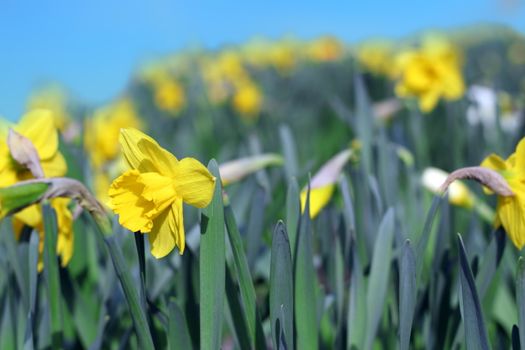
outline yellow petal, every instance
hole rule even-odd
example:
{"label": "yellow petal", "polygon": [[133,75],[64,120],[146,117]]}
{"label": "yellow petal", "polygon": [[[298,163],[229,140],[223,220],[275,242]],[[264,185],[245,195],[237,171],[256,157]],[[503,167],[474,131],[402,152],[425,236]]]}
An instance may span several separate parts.
{"label": "yellow petal", "polygon": [[155,209],[156,211],[161,212],[171,205],[176,198],[177,193],[175,191],[173,183],[173,179],[161,175],[157,173],[144,173],[139,175],[137,181],[141,182],[144,186],[142,195],[145,199],[154,203]]}
{"label": "yellow petal", "polygon": [[121,129],[119,140],[121,144],[124,156],[130,168],[140,170],[140,172],[156,172],[168,176],[173,176],[173,170],[177,163],[177,158],[161,147],[154,139],[143,133],[133,128]]}
{"label": "yellow petal", "polygon": [[483,167],[491,169],[497,171],[502,171],[507,169],[507,166],[504,160],[497,155],[495,154],[491,154],[485,158],[482,162],[480,166]]}
{"label": "yellow petal", "polygon": [[213,196],[215,181],[215,177],[197,160],[193,158],[184,158],[178,162],[174,179],[175,183],[175,188],[178,195],[182,197],[183,201],[199,208],[204,208],[209,204]]}
{"label": "yellow petal", "polygon": [[72,258],[73,254],[73,217],[68,207],[71,200],[68,198],[56,198],[51,201],[51,204],[55,211],[57,216],[57,225],[58,229],[57,242],[57,252],[61,257],[61,265],[66,266]]}
{"label": "yellow petal", "polygon": [[[310,190],[310,216],[312,219],[316,217],[325,206],[327,205],[331,198],[334,190],[334,184],[330,184],[328,185],[316,188]],[[301,205],[301,212],[304,212],[306,203],[307,191],[307,187],[301,191],[300,197]]]}
{"label": "yellow petal", "polygon": [[[179,242],[180,236],[177,232],[178,223],[183,221],[178,219],[174,210],[171,208],[162,212],[154,221],[152,230],[148,233],[148,237],[150,244],[152,254],[155,258],[159,259],[170,253]],[[178,199],[179,205],[182,211],[182,203],[180,199]],[[184,240],[184,237],[181,239]],[[184,236],[183,232],[182,236]]]}
{"label": "yellow petal", "polygon": [[525,176],[525,138],[522,138],[516,147],[515,158],[515,167],[517,171],[521,174]]}
{"label": "yellow petal", "polygon": [[514,188],[516,195],[512,197],[505,197],[499,196],[498,198],[497,215],[499,220],[510,238],[516,247],[521,250],[525,244],[525,234],[524,230],[525,226],[525,192],[523,188],[519,191]]}
{"label": "yellow petal", "polygon": [[21,121],[15,128],[16,131],[31,140],[37,151],[41,160],[46,160],[54,156],[58,149],[58,136],[51,111],[43,109],[35,109],[23,116]]}
{"label": "yellow petal", "polygon": [[174,222],[176,226],[172,228],[175,233],[177,245],[179,248],[179,254],[183,254],[185,247],[185,233],[183,221],[183,208],[182,199],[177,199],[173,204],[171,208],[174,216],[175,220]]}
{"label": "yellow petal", "polygon": [[429,91],[422,95],[419,101],[419,104],[421,111],[427,113],[433,110],[439,100],[439,91],[433,90]]}
{"label": "yellow petal", "polygon": [[142,195],[145,186],[139,179],[140,173],[136,170],[129,170],[113,181],[108,192],[110,199],[110,207],[115,213],[119,215],[119,223],[124,227],[134,232],[149,232],[153,227],[152,216],[156,214],[155,205],[152,200],[146,200]]}
{"label": "yellow petal", "polygon": [[45,161],[41,161],[41,165],[44,172],[45,177],[60,177],[65,175],[67,171],[67,165],[65,160],[63,156],[60,152],[56,152],[53,157]]}

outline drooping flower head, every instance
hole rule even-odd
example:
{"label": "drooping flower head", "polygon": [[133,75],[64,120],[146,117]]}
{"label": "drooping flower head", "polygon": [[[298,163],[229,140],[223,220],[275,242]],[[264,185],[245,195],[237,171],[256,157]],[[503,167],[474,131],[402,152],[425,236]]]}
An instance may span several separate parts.
{"label": "drooping flower head", "polygon": [[185,247],[185,237],[183,221],[183,202],[199,208],[204,208],[209,204],[212,198],[215,184],[215,178],[198,160],[191,158],[184,158],[180,160],[163,148],[152,138],[135,129],[122,129],[120,136],[120,141],[127,164],[130,168],[112,183],[108,192],[110,199],[110,207],[119,217],[119,223],[130,231],[148,234],[152,255],[158,258],[164,257],[177,247],[182,255]]}
{"label": "drooping flower head", "polygon": [[496,213],[495,227],[503,226],[505,230],[516,247],[521,250],[525,243],[525,137],[518,144],[514,153],[509,156],[507,160],[504,160],[494,153],[485,158],[481,164],[482,167],[489,168],[496,171],[503,176],[514,194],[514,196],[498,196]]}

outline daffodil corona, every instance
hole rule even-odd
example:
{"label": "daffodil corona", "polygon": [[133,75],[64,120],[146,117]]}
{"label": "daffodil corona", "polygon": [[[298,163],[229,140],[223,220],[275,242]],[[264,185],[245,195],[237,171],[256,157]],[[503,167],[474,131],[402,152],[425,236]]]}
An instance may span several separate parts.
{"label": "daffodil corona", "polygon": [[481,166],[494,170],[503,176],[514,194],[514,196],[498,196],[496,213],[495,227],[503,226],[505,230],[514,244],[518,249],[522,249],[525,244],[525,137],[517,145],[515,153],[511,154],[507,160],[504,160],[494,153],[483,160]]}
{"label": "daffodil corona", "polygon": [[120,141],[125,159],[129,168],[111,184],[108,194],[110,198],[110,207],[119,217],[120,224],[131,231],[136,232],[147,233],[151,247],[151,254],[157,258],[161,258],[167,255],[176,247],[183,253],[185,246],[185,237],[183,221],[183,202],[199,208],[204,208],[209,204],[212,198],[215,184],[215,178],[198,160],[191,158],[185,158],[180,160],[164,149],[152,138],[135,129],[122,129],[120,136]]}

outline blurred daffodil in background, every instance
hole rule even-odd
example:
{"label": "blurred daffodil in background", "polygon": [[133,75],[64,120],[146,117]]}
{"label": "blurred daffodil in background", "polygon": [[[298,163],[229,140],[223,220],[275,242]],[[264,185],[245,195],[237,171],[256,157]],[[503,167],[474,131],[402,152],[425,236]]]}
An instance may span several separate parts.
{"label": "blurred daffodil in background", "polygon": [[456,100],[463,96],[465,88],[461,70],[462,64],[462,58],[460,53],[456,47],[449,41],[443,37],[439,36],[429,36],[424,39],[421,47],[417,49],[409,49],[401,52],[396,58],[396,73],[398,80],[395,91],[399,97],[414,97],[418,99],[419,107],[423,112],[429,112],[433,110],[441,98],[448,100]]}
{"label": "blurred daffodil in background", "polygon": [[157,258],[161,258],[167,255],[176,247],[183,253],[185,248],[185,234],[183,220],[183,202],[199,208],[204,208],[209,204],[212,198],[215,184],[215,177],[199,162],[193,158],[184,158],[180,160],[164,149],[153,139],[137,130],[129,128],[121,131],[120,141],[129,170],[114,180],[109,189],[110,205],[112,210],[119,215],[120,224],[131,231],[136,232],[147,233],[151,248],[152,255]]}
{"label": "blurred daffodil in background", "polygon": [[235,93],[233,97],[233,107],[241,116],[245,120],[251,121],[256,119],[260,113],[263,100],[262,94],[259,88],[255,84],[251,83],[245,83],[238,86]]}
{"label": "blurred daffodil in background", "polygon": [[27,103],[27,110],[40,109],[46,109],[50,111],[53,118],[53,121],[57,129],[63,132],[65,131],[71,121],[71,117],[68,111],[68,103],[67,96],[64,90],[58,86],[52,85],[36,91],[31,95]]}
{"label": "blurred daffodil in background", "polygon": [[391,42],[384,40],[370,40],[357,47],[356,57],[360,65],[366,70],[378,75],[383,75],[391,77],[394,73],[394,48]]}
{"label": "blurred daffodil in background", "polygon": [[503,226],[508,235],[514,244],[518,249],[522,249],[525,244],[525,137],[518,144],[515,151],[505,160],[495,154],[491,154],[482,161],[481,166],[497,171],[506,181],[514,194],[513,196],[504,196],[498,195],[496,213],[497,211],[496,219],[494,223],[495,227]]}
{"label": "blurred daffodil in background", "polygon": [[335,61],[341,58],[344,52],[344,47],[342,43],[336,38],[331,36],[325,36],[317,39],[308,44],[307,49],[307,54],[309,58],[317,62],[326,62]]}

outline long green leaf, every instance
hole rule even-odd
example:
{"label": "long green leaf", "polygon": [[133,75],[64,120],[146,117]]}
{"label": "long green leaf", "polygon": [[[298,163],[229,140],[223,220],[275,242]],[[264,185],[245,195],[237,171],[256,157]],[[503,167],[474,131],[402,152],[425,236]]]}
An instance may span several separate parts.
{"label": "long green leaf", "polygon": [[154,349],[153,341],[151,335],[145,312],[140,301],[139,294],[136,288],[136,283],[133,279],[130,271],[125,260],[120,246],[116,236],[110,232],[103,232],[104,228],[98,225],[97,221],[91,216],[87,216],[95,229],[97,235],[101,241],[105,242],[107,248],[112,261],[117,276],[119,280],[131,314],[140,347],[146,350]]}
{"label": "long green leaf", "polygon": [[312,237],[309,204],[309,193],[308,193],[304,212],[301,218],[295,259],[294,262],[294,279],[295,283],[294,290],[294,306],[297,341],[296,345],[298,349],[318,349],[318,333],[315,288],[316,290],[316,276],[313,264]]}
{"label": "long green leaf", "polygon": [[52,343],[54,348],[62,347],[63,327],[62,322],[62,308],[61,301],[62,299],[60,286],[59,269],[56,253],[57,241],[57,221],[55,212],[49,204],[45,203],[42,207],[43,212],[44,230],[44,274],[46,282],[46,289],[50,307],[51,328],[50,326]]}
{"label": "long green leaf", "polygon": [[287,232],[289,239],[292,257],[293,260],[295,257],[296,244],[298,232],[298,228],[301,209],[300,205],[300,201],[298,184],[295,178],[291,178],[288,182],[288,185],[286,201],[286,226]]}
{"label": "long green leaf", "polygon": [[417,296],[416,283],[416,266],[414,253],[409,240],[406,241],[403,247],[400,266],[399,298],[400,300],[399,304],[400,324],[399,334],[400,348],[402,350],[409,349],[411,331],[416,300]]}
{"label": "long green leaf", "polygon": [[358,349],[363,348],[364,339],[366,327],[366,304],[362,301],[366,299],[366,288],[363,273],[357,252],[357,248],[354,242],[350,249],[350,256],[352,263],[351,276],[349,288],[349,296],[347,320],[347,349],[349,350],[354,347]]}
{"label": "long green leaf", "polygon": [[393,208],[389,208],[381,221],[373,252],[370,275],[368,284],[366,301],[367,309],[367,325],[365,341],[365,349],[371,349],[381,317],[387,294],[387,289],[391,265],[392,245],[395,225]]}
{"label": "long green leaf", "polygon": [[216,182],[214,194],[212,201],[208,207],[203,210],[201,222],[201,236],[199,265],[200,287],[200,333],[201,349],[206,350],[213,350],[221,348],[221,339],[222,331],[225,290],[225,249],[224,214],[222,198],[222,190],[220,176],[217,164],[215,160],[211,160],[208,166],[209,171],[216,177]]}
{"label": "long green leaf", "polygon": [[525,258],[520,257],[518,261],[518,265],[516,277],[516,302],[518,309],[518,321],[519,337],[521,342],[525,344]]}
{"label": "long green leaf", "polygon": [[274,349],[279,349],[283,343],[289,349],[294,349],[293,320],[293,274],[290,244],[284,223],[279,221],[274,230],[271,251],[270,280],[270,315],[272,336],[272,340]]}
{"label": "long green leaf", "polygon": [[251,345],[254,348],[256,336],[256,324],[257,320],[256,315],[256,300],[255,289],[252,280],[248,264],[248,261],[244,251],[243,242],[236,223],[233,211],[230,205],[226,205],[224,208],[225,221],[229,239],[233,253],[234,261],[239,281],[239,286],[248,324],[248,328],[250,333]]}
{"label": "long green leaf", "polygon": [[169,311],[168,334],[168,342],[170,350],[191,350],[192,348],[191,340],[185,317],[182,311],[175,301],[170,301],[168,309]]}
{"label": "long green leaf", "polygon": [[474,280],[463,243],[461,237],[458,233],[458,245],[460,268],[460,281],[462,302],[460,303],[465,331],[465,341],[467,350],[474,349],[489,349],[488,337],[484,322],[480,303]]}

